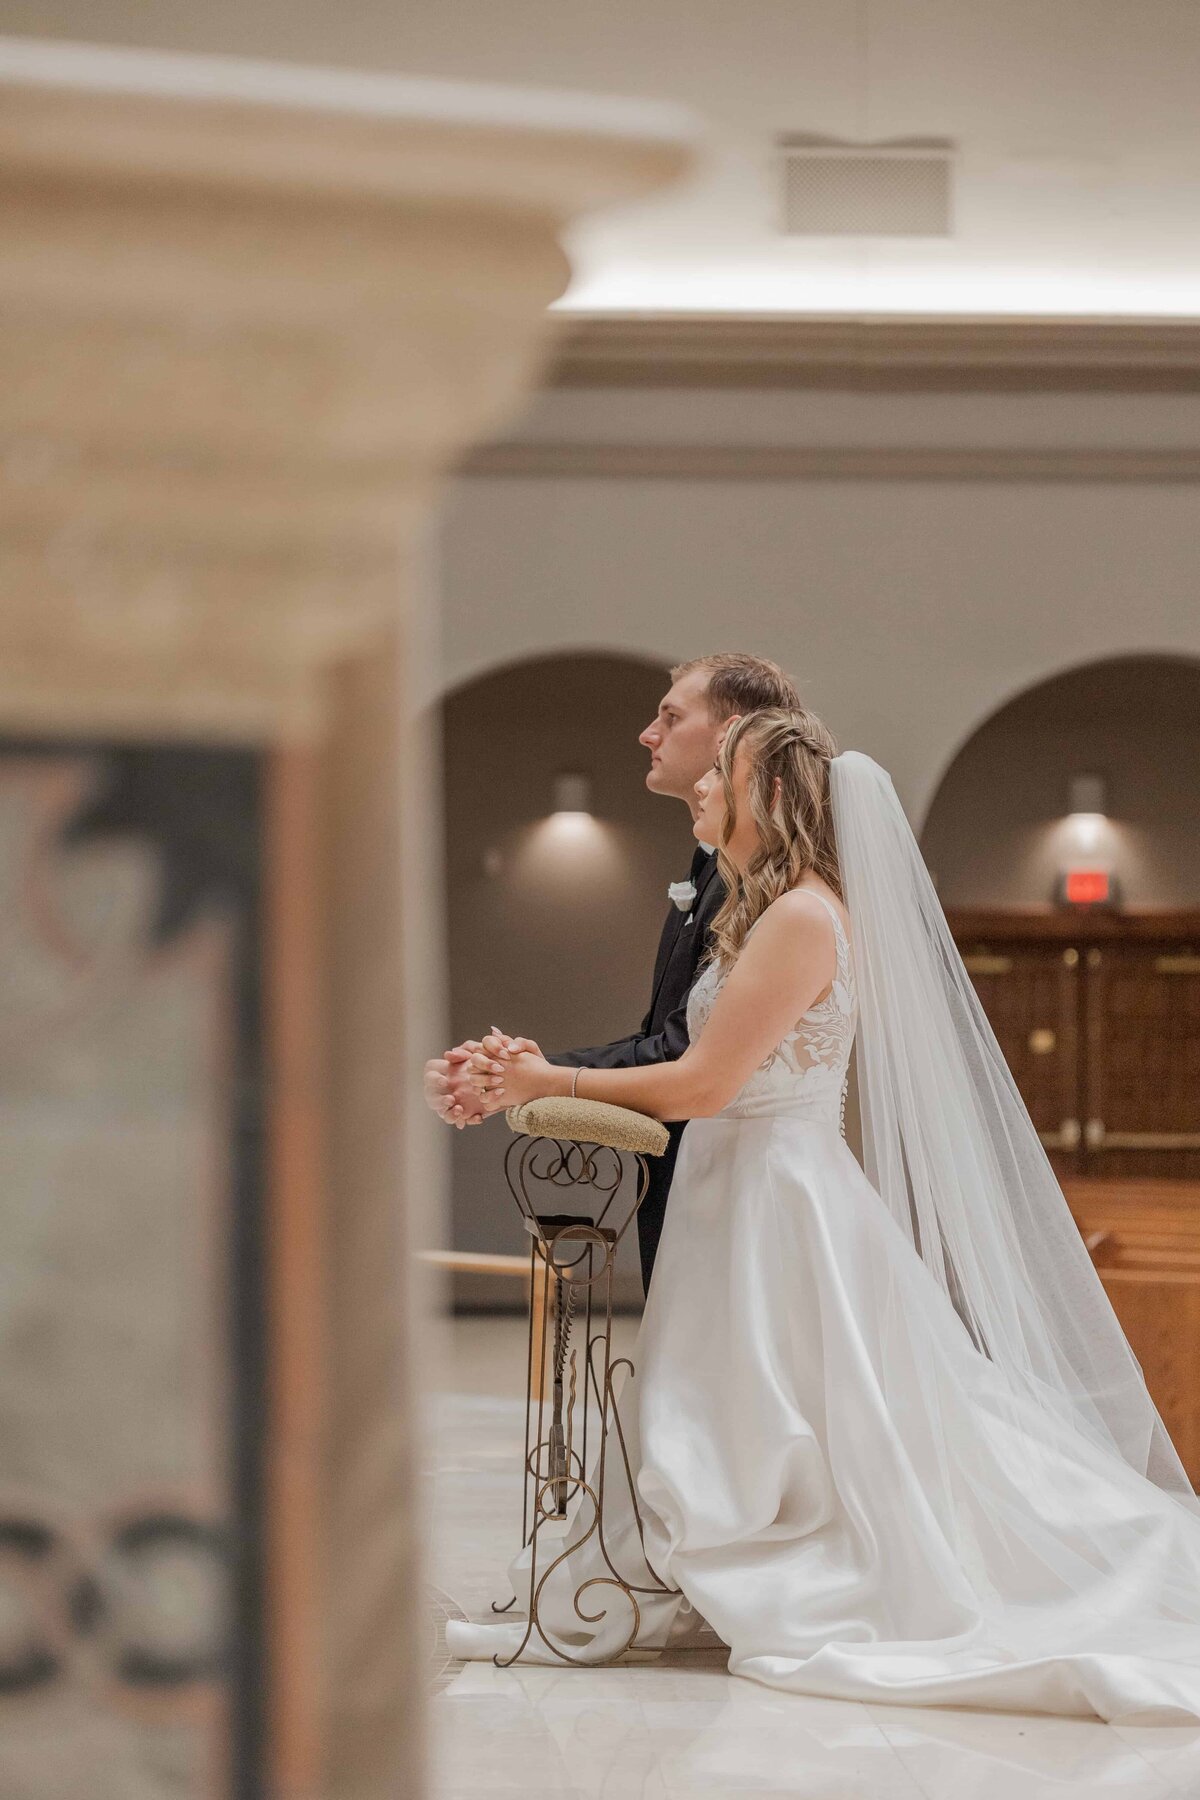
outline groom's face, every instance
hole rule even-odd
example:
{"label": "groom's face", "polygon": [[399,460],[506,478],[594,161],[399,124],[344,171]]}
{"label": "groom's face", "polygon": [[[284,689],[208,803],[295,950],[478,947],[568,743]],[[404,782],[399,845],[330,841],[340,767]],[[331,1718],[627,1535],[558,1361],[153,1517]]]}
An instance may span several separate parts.
{"label": "groom's face", "polygon": [[714,722],[710,714],[707,695],[708,675],[701,669],[680,677],[660,702],[656,716],[640,735],[638,741],[650,751],[651,760],[645,783],[651,791],[683,799],[694,809],[696,804],[695,783],[712,764],[727,721]]}

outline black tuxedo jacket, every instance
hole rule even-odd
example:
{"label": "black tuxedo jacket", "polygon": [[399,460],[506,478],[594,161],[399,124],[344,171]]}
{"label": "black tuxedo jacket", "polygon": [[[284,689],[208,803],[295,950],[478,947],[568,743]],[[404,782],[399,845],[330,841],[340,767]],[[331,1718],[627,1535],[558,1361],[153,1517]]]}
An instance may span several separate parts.
{"label": "black tuxedo jacket", "polygon": [[[656,959],[650,1007],[638,1033],[601,1046],[554,1053],[547,1058],[558,1065],[603,1068],[626,1067],[677,1060],[688,1047],[687,998],[709,950],[711,923],[726,894],[717,870],[717,857],[697,846],[690,873],[697,894],[689,915],[672,905],[662,933]],[[648,1290],[684,1121],[668,1123],[670,1142],[662,1157],[648,1157],[649,1183],[637,1220],[644,1290]]]}

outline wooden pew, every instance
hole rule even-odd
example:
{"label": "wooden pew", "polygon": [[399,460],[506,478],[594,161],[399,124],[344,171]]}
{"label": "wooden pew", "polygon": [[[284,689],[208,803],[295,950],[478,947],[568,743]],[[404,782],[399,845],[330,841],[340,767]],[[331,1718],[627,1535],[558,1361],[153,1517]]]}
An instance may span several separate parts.
{"label": "wooden pew", "polygon": [[1064,1181],[1064,1191],[1117,1317],[1143,1370],[1146,1383],[1194,1487],[1200,1487],[1200,1184],[1170,1181],[1121,1182]]}

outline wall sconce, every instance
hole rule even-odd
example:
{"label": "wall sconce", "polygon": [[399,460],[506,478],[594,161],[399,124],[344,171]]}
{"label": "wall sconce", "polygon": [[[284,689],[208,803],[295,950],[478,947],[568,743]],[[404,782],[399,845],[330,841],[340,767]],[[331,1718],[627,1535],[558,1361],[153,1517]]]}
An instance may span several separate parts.
{"label": "wall sconce", "polygon": [[1107,814],[1107,785],[1103,776],[1095,774],[1080,774],[1071,776],[1068,787],[1068,815],[1075,819],[1088,819],[1103,820]]}
{"label": "wall sconce", "polygon": [[579,773],[561,773],[555,777],[553,785],[553,803],[551,816],[557,818],[588,819],[592,818],[592,783],[587,775]]}

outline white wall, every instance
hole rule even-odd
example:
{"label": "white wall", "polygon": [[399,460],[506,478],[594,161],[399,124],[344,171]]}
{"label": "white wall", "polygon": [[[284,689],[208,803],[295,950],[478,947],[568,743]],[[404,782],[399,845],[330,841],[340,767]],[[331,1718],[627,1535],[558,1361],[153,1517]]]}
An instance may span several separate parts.
{"label": "white wall", "polygon": [[[918,822],[956,749],[1003,701],[1052,673],[1105,656],[1150,651],[1200,654],[1200,488],[1191,480],[681,478],[670,475],[479,475],[458,478],[443,517],[444,682],[451,687],[497,663],[554,649],[609,649],[667,661],[713,648],[736,647],[774,656],[791,669],[845,746],[864,749],[890,767],[910,813]],[[527,445],[658,447],[668,469],[672,448],[865,448],[902,458],[905,450],[1184,453],[1200,442],[1200,396],[1185,394],[961,394],[566,390],[542,395],[513,435]]]}

